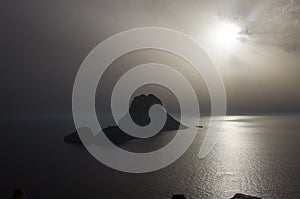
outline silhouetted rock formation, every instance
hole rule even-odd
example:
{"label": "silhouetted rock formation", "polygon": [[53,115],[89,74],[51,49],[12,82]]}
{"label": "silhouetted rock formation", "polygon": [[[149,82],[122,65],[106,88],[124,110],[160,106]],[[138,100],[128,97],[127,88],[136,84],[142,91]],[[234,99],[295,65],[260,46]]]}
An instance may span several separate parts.
{"label": "silhouetted rock formation", "polygon": [[[145,126],[149,124],[150,122],[149,111],[150,107],[156,104],[163,105],[160,99],[153,95],[154,94],[149,94],[148,96],[144,95],[141,95],[134,98],[129,109],[129,113],[132,119],[137,125],[141,126]],[[167,115],[167,119],[165,124],[162,130],[163,131],[178,130],[180,126],[180,123],[173,118],[168,114]]]}
{"label": "silhouetted rock formation", "polygon": [[15,189],[11,197],[9,198],[12,199],[24,199],[25,195],[25,193],[23,189],[19,188],[17,189]]}
{"label": "silhouetted rock formation", "polygon": [[74,132],[64,137],[64,141],[68,143],[78,144],[82,144],[82,142],[77,132],[78,131],[74,131]]}
{"label": "silhouetted rock formation", "polygon": [[248,195],[240,194],[242,193],[238,193],[234,195],[231,199],[261,199],[261,198]]}
{"label": "silhouetted rock formation", "polygon": [[[142,126],[147,126],[150,122],[149,111],[150,107],[156,104],[163,105],[160,99],[150,93],[148,96],[144,95],[141,95],[134,98],[129,109],[129,113],[132,119],[137,125]],[[102,130],[105,134],[113,143],[118,144],[128,141],[132,139],[136,139],[136,138],[124,132],[117,126],[110,126],[103,129]],[[167,113],[167,118],[165,124],[160,132],[167,131],[182,129],[188,128],[181,124]],[[68,143],[82,144],[82,143],[77,131],[74,131],[73,133],[64,137],[64,141]],[[89,129],[86,131],[90,132],[92,136],[92,134]]]}
{"label": "silhouetted rock formation", "polygon": [[177,195],[173,195],[172,198],[173,199],[186,199],[186,197],[182,194],[175,194]]}
{"label": "silhouetted rock formation", "polygon": [[[239,193],[235,194],[233,198],[230,199],[261,199],[261,198],[248,195],[240,194],[242,193]],[[182,194],[175,194],[177,195],[173,195],[172,198],[173,199],[188,199]]]}
{"label": "silhouetted rock formation", "polygon": [[[135,139],[135,137],[129,135],[122,131],[119,127],[115,126],[110,126],[103,129],[102,130],[109,139],[115,144],[120,144],[124,142],[128,141],[132,139]],[[71,134],[64,137],[64,141],[68,143],[77,144],[82,144],[82,142],[80,138],[77,130],[72,133]],[[95,138],[97,138],[97,134],[96,137],[94,137],[92,132],[89,128],[85,127],[80,129],[81,132],[85,133],[86,137],[86,142],[88,138],[89,139],[89,143],[92,144],[97,144],[97,139],[92,139]]]}

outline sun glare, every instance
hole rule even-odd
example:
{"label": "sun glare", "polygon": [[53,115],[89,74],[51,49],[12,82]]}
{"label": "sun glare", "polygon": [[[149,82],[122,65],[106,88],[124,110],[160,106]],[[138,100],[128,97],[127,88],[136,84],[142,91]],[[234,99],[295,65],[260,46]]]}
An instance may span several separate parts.
{"label": "sun glare", "polygon": [[217,24],[216,24],[211,33],[212,40],[216,48],[217,47],[219,49],[224,49],[228,50],[233,48],[238,42],[239,33],[241,30],[242,29],[238,26],[232,23],[228,22],[222,22]]}

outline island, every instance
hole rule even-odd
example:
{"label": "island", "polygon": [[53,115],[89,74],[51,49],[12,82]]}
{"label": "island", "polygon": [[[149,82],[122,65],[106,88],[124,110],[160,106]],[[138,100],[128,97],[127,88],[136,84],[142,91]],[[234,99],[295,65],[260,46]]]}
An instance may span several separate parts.
{"label": "island", "polygon": [[[153,94],[145,95],[136,96],[133,100],[129,108],[129,113],[132,119],[137,125],[141,126],[145,126],[150,123],[149,110],[152,105],[158,104],[163,106],[162,101]],[[130,140],[135,139],[148,139],[146,138],[137,138],[130,135],[123,131],[116,125],[114,126],[109,126],[102,129],[102,130],[109,140],[115,144],[121,144]],[[187,127],[179,122],[167,113],[166,121],[163,127],[159,133],[166,131],[171,131],[183,129],[186,129]],[[76,129],[74,132],[64,137],[64,141],[67,143],[78,144],[82,144],[80,137]],[[91,130],[86,127],[83,127],[82,131],[91,135],[92,136]]]}

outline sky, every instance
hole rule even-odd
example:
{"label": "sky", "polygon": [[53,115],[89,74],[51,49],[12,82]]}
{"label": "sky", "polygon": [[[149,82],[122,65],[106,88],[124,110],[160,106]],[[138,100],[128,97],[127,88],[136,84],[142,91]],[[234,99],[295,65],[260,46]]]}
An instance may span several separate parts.
{"label": "sky", "polygon": [[[218,67],[223,78],[226,90],[229,114],[300,112],[300,106],[300,10],[300,1],[286,0],[262,1],[255,0],[205,1],[190,0],[185,1],[173,0],[160,1],[138,0],[108,0],[104,1],[94,0],[48,0],[43,1],[33,0],[21,1],[3,0],[0,4],[0,25],[1,60],[0,87],[2,92],[1,97],[1,114],[42,114],[71,113],[72,89],[76,74],[83,60],[92,49],[99,43],[112,35],[128,29],[141,27],[152,26],[169,28],[183,32],[194,39],[205,48],[207,53]],[[142,63],[154,59],[169,63],[182,70],[191,78],[200,100],[205,110],[209,104],[209,99],[201,78],[197,79],[188,65],[167,54],[158,55],[158,52],[137,52],[135,56],[131,55],[127,58],[122,58],[114,63],[115,67],[124,63],[131,67],[134,63]],[[218,46],[214,42],[221,24],[230,24],[238,28],[236,45],[230,47]],[[108,91],[97,91],[97,95],[104,96]]]}

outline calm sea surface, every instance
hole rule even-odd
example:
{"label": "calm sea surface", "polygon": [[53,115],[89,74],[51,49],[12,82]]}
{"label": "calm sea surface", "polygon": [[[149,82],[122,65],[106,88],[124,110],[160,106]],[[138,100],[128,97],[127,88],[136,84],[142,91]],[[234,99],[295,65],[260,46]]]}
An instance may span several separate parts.
{"label": "calm sea surface", "polygon": [[[187,152],[179,159],[171,165],[159,171],[143,174],[128,174],[113,170],[103,165],[96,160],[81,146],[63,143],[63,137],[74,130],[72,120],[60,117],[18,118],[2,118],[0,122],[1,127],[0,138],[0,198],[8,198],[14,187],[23,187],[27,193],[26,198],[30,199],[51,198],[70,198],[74,199],[81,198],[95,199],[106,198],[119,199],[123,198],[134,199],[150,198],[157,199],[167,199],[176,193],[184,193],[189,199],[206,198],[230,198],[237,192],[249,194],[271,199],[282,198],[300,198],[300,115],[282,115],[280,116],[228,116],[225,125],[223,132],[216,146],[206,158],[200,160],[197,156],[206,127],[199,131],[195,141]],[[170,133],[144,143],[136,141],[129,143],[138,150],[157,145],[167,139]]]}

